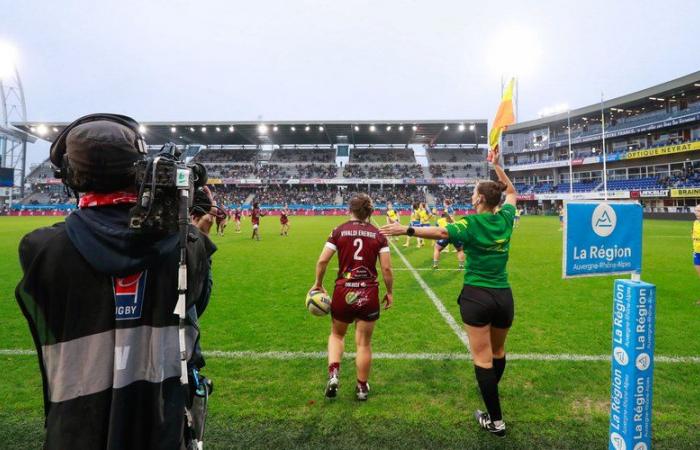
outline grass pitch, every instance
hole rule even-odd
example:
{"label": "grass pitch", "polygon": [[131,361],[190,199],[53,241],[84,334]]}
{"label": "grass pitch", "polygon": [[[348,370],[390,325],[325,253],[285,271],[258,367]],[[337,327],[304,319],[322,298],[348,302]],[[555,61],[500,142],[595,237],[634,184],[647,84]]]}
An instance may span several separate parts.
{"label": "grass pitch", "polygon": [[[205,373],[215,381],[215,393],[211,399],[207,435],[207,448],[605,448],[607,444],[610,363],[606,361],[510,360],[500,390],[509,436],[501,441],[477,429],[471,418],[472,411],[482,405],[469,360],[455,359],[420,360],[376,359],[370,379],[372,390],[368,403],[354,402],[354,366],[350,357],[342,363],[340,397],[331,403],[323,399],[326,360],[310,354],[280,359],[230,355],[208,358]],[[303,299],[314,278],[314,263],[330,230],[345,219],[340,217],[291,217],[291,237],[279,237],[277,218],[262,218],[262,242],[250,241],[250,222],[244,221],[242,234],[235,234],[230,226],[224,238],[213,237],[220,249],[214,257],[214,294],[202,321],[203,349],[233,352],[324,352],[330,320],[311,316],[303,307]],[[561,238],[556,217],[524,217],[513,237],[509,271],[516,304],[516,318],[508,342],[508,353],[607,355],[610,351],[612,277],[561,280]],[[656,355],[700,356],[700,307],[694,303],[700,298],[700,284],[691,262],[690,223],[647,220],[645,224],[643,279],[658,285]],[[466,354],[466,349],[408,270],[395,271],[395,307],[383,313],[375,332],[374,351],[393,354]],[[654,448],[700,448],[700,363],[656,363],[654,386]],[[42,440],[42,413],[40,379],[35,355],[12,355],[0,352],[0,447],[40,448]],[[12,294],[21,274],[16,254],[20,236],[33,229],[57,221],[53,218],[1,218],[0,223],[0,250],[5,257],[0,261],[0,348],[5,349],[32,349],[31,336]],[[462,274],[456,271],[418,271],[455,319],[460,322],[456,299],[462,284]],[[432,247],[416,248],[413,240],[411,249],[399,248],[415,269],[430,269]],[[455,253],[442,254],[441,269],[456,268]],[[324,286],[332,288],[335,263],[331,263]],[[393,259],[395,269],[407,269],[396,254]],[[355,350],[349,335],[345,350]]]}

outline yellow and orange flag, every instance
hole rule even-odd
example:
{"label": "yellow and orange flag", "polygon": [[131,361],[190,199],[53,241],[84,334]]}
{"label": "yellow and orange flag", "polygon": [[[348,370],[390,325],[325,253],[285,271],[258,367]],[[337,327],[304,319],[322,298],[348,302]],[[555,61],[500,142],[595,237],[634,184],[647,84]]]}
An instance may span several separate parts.
{"label": "yellow and orange flag", "polygon": [[493,122],[489,136],[489,149],[493,150],[498,147],[502,133],[507,127],[515,122],[515,118],[513,106],[513,92],[515,83],[515,79],[513,76],[508,83],[503,93],[502,99]]}

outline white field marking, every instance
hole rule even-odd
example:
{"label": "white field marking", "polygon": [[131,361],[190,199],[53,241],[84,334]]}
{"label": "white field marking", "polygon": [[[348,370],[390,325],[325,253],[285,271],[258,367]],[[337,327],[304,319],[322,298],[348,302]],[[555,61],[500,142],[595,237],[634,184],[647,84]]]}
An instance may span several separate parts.
{"label": "white field marking", "polygon": [[445,321],[447,323],[467,349],[469,352],[469,340],[467,334],[459,324],[455,320],[452,315],[448,312],[443,303],[440,299],[430,287],[423,279],[415,268],[410,263],[403,254],[398,247],[392,240],[388,240],[388,241],[400,258],[405,266],[415,279],[433,303]]}
{"label": "white field marking", "polygon": [[[212,350],[203,352],[206,357],[225,359],[263,359],[278,360],[323,359],[327,358],[327,353],[322,351],[316,352],[282,351],[233,351]],[[527,354],[508,353],[508,360],[582,362],[608,362],[612,359],[610,355],[558,354],[526,353]],[[425,360],[448,361],[471,360],[471,356],[467,353],[394,353],[378,352],[373,354],[373,359],[386,360],[399,360],[416,361]],[[656,355],[654,361],[660,363],[679,363],[700,364],[700,356],[674,356]],[[0,349],[0,356],[17,356],[36,355],[35,350],[25,349]],[[347,358],[353,358],[357,355],[353,352],[348,352],[343,355]]]}
{"label": "white field marking", "polygon": [[[394,271],[409,271],[413,270],[418,271],[444,272],[452,271],[459,272],[464,272],[464,269],[446,268],[435,269],[429,268],[393,268]],[[337,268],[333,271],[337,272]]]}

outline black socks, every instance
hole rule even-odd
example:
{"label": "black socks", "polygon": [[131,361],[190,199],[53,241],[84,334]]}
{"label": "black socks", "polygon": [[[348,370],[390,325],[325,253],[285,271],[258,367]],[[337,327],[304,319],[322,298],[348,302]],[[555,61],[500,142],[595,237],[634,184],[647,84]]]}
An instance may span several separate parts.
{"label": "black socks", "polygon": [[506,364],[506,357],[505,355],[501,358],[493,358],[493,367],[496,374],[497,382],[500,382],[504,372]]}
{"label": "black socks", "polygon": [[[475,372],[477,381],[487,410],[492,421],[498,421],[502,420],[502,416],[498,388],[498,378],[494,363],[494,368],[483,368],[475,365]],[[505,366],[505,359],[503,359],[503,369]]]}

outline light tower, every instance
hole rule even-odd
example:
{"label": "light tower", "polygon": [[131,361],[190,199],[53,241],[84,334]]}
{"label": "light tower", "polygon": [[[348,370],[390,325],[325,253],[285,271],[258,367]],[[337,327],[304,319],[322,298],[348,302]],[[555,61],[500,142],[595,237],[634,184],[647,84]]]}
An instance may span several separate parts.
{"label": "light tower", "polygon": [[23,88],[16,64],[16,50],[9,44],[0,41],[0,167],[14,169],[14,187],[9,190],[8,197],[12,198],[12,194],[15,187],[19,187],[20,197],[24,197],[24,187],[26,164],[26,148],[27,140],[35,141],[22,131],[11,126],[13,122],[26,122],[26,106]]}

